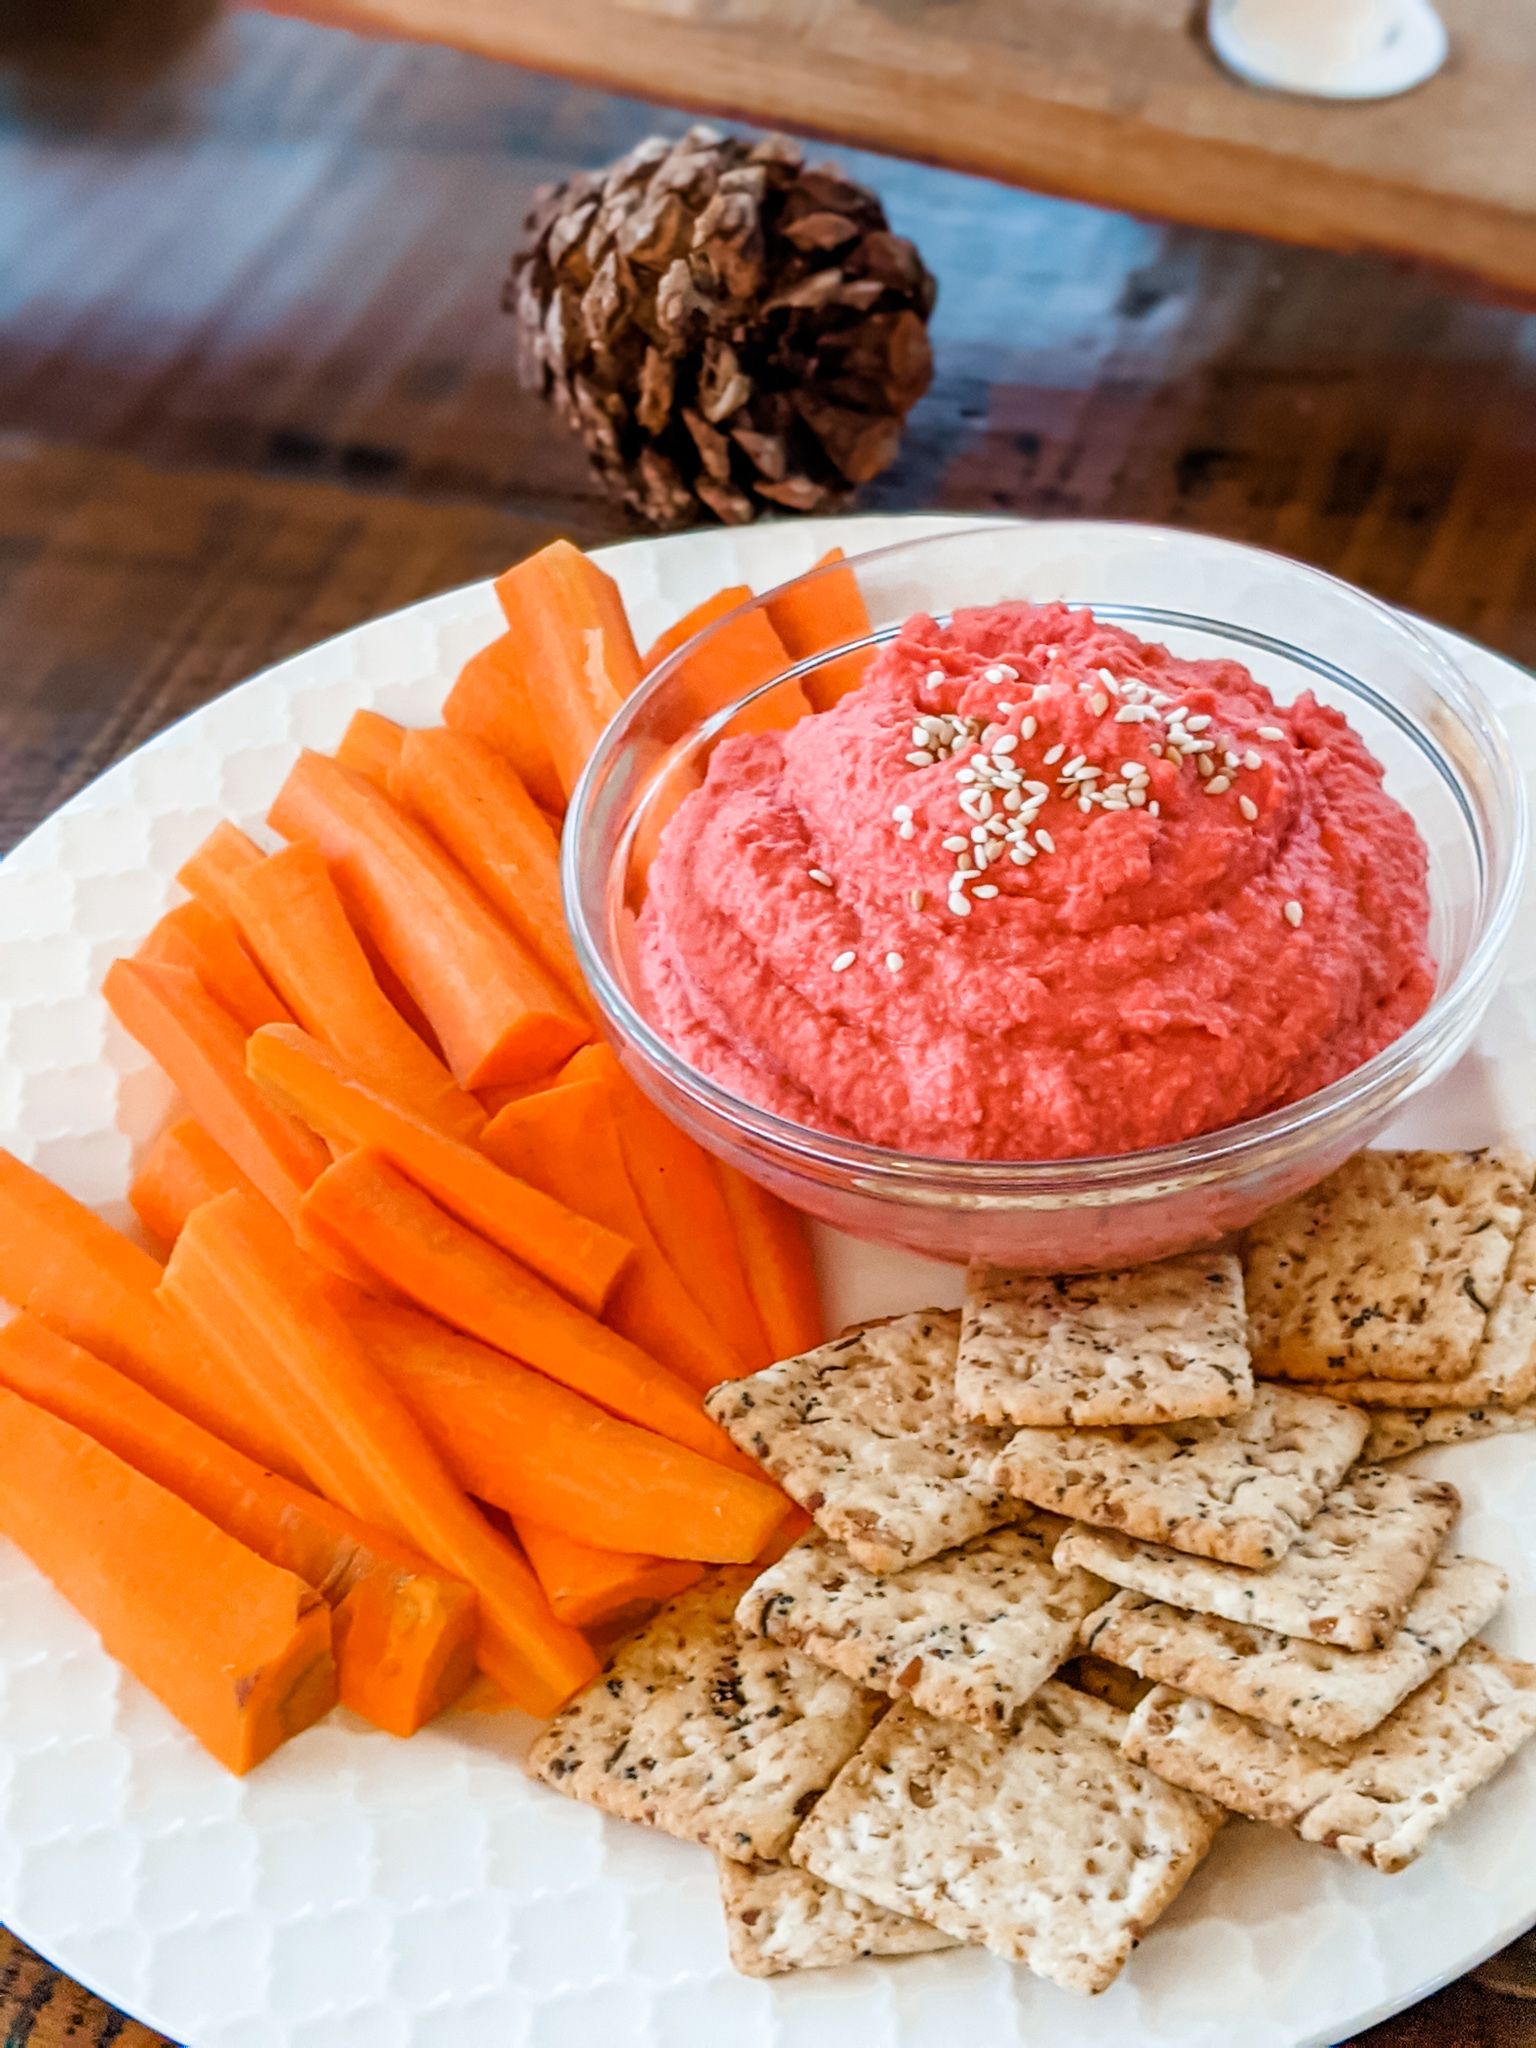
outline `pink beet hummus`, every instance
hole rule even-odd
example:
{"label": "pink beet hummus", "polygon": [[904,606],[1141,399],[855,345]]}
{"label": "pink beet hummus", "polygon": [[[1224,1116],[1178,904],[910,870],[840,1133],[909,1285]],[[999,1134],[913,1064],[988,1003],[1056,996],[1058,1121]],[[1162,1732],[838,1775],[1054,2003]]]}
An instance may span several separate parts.
{"label": "pink beet hummus", "polygon": [[799,1123],[911,1153],[966,1159],[1045,1159],[1128,1153],[1228,1126],[1308,1095],[1368,1060],[1421,1016],[1433,993],[1424,846],[1409,815],[1382,790],[1382,769],[1340,714],[1305,695],[1285,710],[1235,661],[1186,661],[1076,610],[1014,604],[957,614],[950,629],[918,615],[878,657],[860,688],[789,729],[727,740],[662,836],[640,925],[642,983],[657,1027],[686,1060],[730,1090]]}

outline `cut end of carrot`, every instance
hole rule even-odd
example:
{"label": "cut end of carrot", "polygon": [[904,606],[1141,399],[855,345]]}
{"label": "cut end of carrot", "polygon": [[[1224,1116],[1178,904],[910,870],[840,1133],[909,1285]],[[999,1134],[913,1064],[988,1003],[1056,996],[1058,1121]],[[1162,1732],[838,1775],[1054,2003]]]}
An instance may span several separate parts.
{"label": "cut end of carrot", "polygon": [[406,738],[406,729],[396,722],[370,710],[360,709],[352,717],[333,756],[342,765],[364,776],[378,787],[387,791],[391,774],[397,766]]}
{"label": "cut end of carrot", "polygon": [[611,1628],[642,1617],[645,1613],[696,1583],[704,1574],[703,1564],[602,1551],[525,1518],[513,1518],[513,1526],[558,1619],[580,1628]]}

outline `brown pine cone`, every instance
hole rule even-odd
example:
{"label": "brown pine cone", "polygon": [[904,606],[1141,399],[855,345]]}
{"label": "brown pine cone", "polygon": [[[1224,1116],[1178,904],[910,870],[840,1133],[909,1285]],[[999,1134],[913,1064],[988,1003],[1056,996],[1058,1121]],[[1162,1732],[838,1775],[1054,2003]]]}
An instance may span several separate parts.
{"label": "brown pine cone", "polygon": [[891,233],[880,200],[829,165],[806,167],[796,143],[774,135],[755,145],[699,126],[678,142],[650,137],[612,167],[539,192],[503,300],[517,322],[520,378],[549,396],[566,422],[584,436],[596,474],[610,491],[657,528],[684,527],[709,512],[727,523],[745,523],[767,509],[830,512],[895,459],[905,414],[928,387],[933,364],[926,326],[936,287],[912,243]]}

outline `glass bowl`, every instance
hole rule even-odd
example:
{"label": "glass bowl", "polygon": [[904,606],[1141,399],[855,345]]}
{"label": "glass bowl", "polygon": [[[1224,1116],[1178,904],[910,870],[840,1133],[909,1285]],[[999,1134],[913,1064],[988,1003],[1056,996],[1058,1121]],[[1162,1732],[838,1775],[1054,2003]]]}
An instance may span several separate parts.
{"label": "glass bowl", "polygon": [[806,1128],[744,1099],[688,1065],[654,1029],[636,973],[635,919],[644,895],[645,853],[737,712],[783,677],[738,696],[712,687],[707,654],[719,620],[664,662],[629,699],[603,736],[575,792],[564,835],[563,887],[576,952],[622,1062],[651,1099],[704,1146],[805,1212],[854,1235],[952,1262],[977,1257],[1036,1271],[1104,1270],[1209,1245],[1319,1179],[1377,1136],[1408,1097],[1445,1072],[1467,1046],[1495,988],[1527,860],[1525,795],[1497,715],[1451,659],[1405,618],[1334,578],[1267,552],[1171,530],[1065,520],[966,528],[857,556],[850,561],[873,626],[872,634],[785,670],[800,677],[854,649],[889,641],[909,615],[1014,600],[1076,604],[1186,657],[1227,657],[1243,662],[1282,704],[1308,689],[1343,712],[1386,770],[1386,787],[1413,815],[1427,847],[1436,994],[1422,1019],[1362,1067],[1309,1097],[1253,1120],[1168,1146],[1111,1156],[1040,1161],[962,1161],[903,1153]]}

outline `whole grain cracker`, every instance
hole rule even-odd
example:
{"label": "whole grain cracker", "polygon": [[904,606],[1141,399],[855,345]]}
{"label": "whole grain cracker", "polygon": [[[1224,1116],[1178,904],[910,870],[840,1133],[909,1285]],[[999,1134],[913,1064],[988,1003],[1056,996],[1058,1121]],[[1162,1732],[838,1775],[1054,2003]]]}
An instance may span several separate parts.
{"label": "whole grain cracker", "polygon": [[1120,1591],[1082,1626],[1083,1647],[1140,1675],[1330,1746],[1350,1744],[1376,1726],[1456,1654],[1493,1617],[1508,1587],[1507,1577],[1497,1566],[1472,1557],[1450,1556],[1437,1560],[1414,1596],[1398,1630],[1380,1650],[1357,1652],[1182,1610],[1138,1593]]}
{"label": "whole grain cracker", "polygon": [[1108,1595],[1108,1582],[1074,1569],[1062,1575],[1051,1562],[1054,1548],[1067,1525],[1058,1518],[1037,1513],[1015,1526],[981,1534],[958,1548],[886,1576],[868,1573],[845,1550],[817,1531],[804,1539],[752,1584],[737,1610],[737,1626],[795,1648],[862,1685],[912,1702],[937,1717],[967,1720],[985,1728],[1011,1726],[1037,1688],[1073,1653],[1081,1621]]}
{"label": "whole grain cracker", "polygon": [[1057,1675],[1060,1681],[1105,1702],[1128,1715],[1153,1688],[1153,1682],[1141,1678],[1129,1668],[1088,1652],[1083,1652],[1061,1667]]}
{"label": "whole grain cracker", "polygon": [[762,1978],[796,1970],[839,1966],[865,1957],[913,1954],[955,1947],[954,1938],[923,1922],[891,1912],[851,1892],[828,1885],[810,1872],[782,1862],[759,1861],[748,1863],[718,1857],[717,1864],[731,1961],[740,1974]]}
{"label": "whole grain cracker", "polygon": [[1112,1532],[1077,1525],[1058,1544],[1055,1561],[1094,1572],[1115,1584],[1185,1609],[1214,1614],[1233,1622],[1360,1651],[1383,1648],[1396,1632],[1459,1510],[1461,1497],[1449,1484],[1376,1468],[1356,1467],[1281,1561],[1261,1571],[1197,1558]]}
{"label": "whole grain cracker", "polygon": [[1433,1832],[1536,1731],[1536,1666],[1502,1658],[1475,1640],[1369,1734],[1340,1754],[1168,1687],[1158,1687],[1133,1714],[1125,1738],[1126,1751],[1167,1779],[1240,1812],[1324,1845],[1387,1874],[1401,1870],[1416,1858]]}
{"label": "whole grain cracker", "polygon": [[1408,1454],[1417,1449],[1536,1429],[1536,1400],[1530,1400],[1516,1408],[1488,1407],[1468,1409],[1457,1408],[1379,1409],[1370,1412],[1370,1431],[1362,1455],[1362,1462],[1379,1463]]}
{"label": "whole grain cracker", "polygon": [[1223,1818],[1217,1806],[1168,1785],[1121,1753],[1127,1717],[1098,1699],[1049,1680],[1033,1698],[1017,1731],[1005,1733],[932,1718],[907,1702],[894,1708],[836,1780],[795,1840],[791,1860],[892,1910],[928,1920],[961,1941],[980,1944],[1067,1988],[1097,1993],[1114,1980],[1138,1940],[1176,1896],[1209,1847]]}
{"label": "whole grain cracker", "polygon": [[1255,1369],[1260,1375],[1302,1382],[1455,1382],[1483,1369],[1481,1354],[1510,1272],[1514,1248],[1531,1216],[1536,1163],[1523,1152],[1487,1150],[1471,1152],[1363,1152],[1312,1189],[1261,1217],[1245,1234],[1244,1258]]}
{"label": "whole grain cracker", "polygon": [[1018,1504],[989,1476],[992,1460],[1008,1435],[955,1419],[954,1376],[960,1325],[959,1312],[927,1310],[873,1324],[744,1379],[725,1382],[705,1398],[709,1414],[813,1517],[820,1528],[870,1571],[890,1573],[1018,1517]]}
{"label": "whole grain cracker", "polygon": [[1226,1415],[1250,1406],[1253,1395],[1240,1262],[1231,1254],[1190,1255],[1112,1273],[1040,1277],[976,1262],[969,1271],[956,1377],[958,1412],[974,1421],[1034,1426],[1150,1425],[1192,1417]]}
{"label": "whole grain cracker", "polygon": [[886,1702],[788,1649],[739,1636],[732,1616],[752,1574],[739,1570],[714,1573],[672,1602],[615,1653],[600,1676],[557,1715],[535,1742],[528,1758],[529,1772],[568,1796],[738,1858],[780,1857],[805,1813],[866,1736]]}
{"label": "whole grain cracker", "polygon": [[1095,1430],[1023,1429],[1014,1436],[992,1467],[998,1484],[1038,1506],[1199,1556],[1255,1567],[1272,1563],[1285,1553],[1357,1456],[1369,1427],[1363,1414],[1320,1395],[1261,1385],[1249,1410],[1231,1417],[1193,1419],[1156,1427]]}

